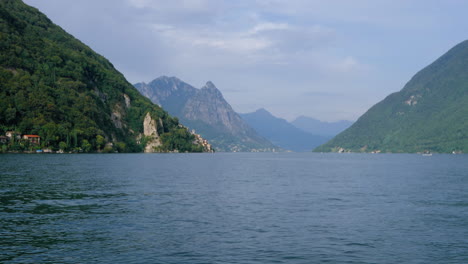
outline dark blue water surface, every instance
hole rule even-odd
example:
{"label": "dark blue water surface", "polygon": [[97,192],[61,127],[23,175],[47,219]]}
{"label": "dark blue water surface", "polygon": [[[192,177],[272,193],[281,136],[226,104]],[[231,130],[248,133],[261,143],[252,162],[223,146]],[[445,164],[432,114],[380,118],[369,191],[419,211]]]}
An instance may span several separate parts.
{"label": "dark blue water surface", "polygon": [[468,263],[468,155],[435,155],[431,157],[400,154],[284,154],[219,153],[211,154],[10,155],[0,155],[0,263]]}

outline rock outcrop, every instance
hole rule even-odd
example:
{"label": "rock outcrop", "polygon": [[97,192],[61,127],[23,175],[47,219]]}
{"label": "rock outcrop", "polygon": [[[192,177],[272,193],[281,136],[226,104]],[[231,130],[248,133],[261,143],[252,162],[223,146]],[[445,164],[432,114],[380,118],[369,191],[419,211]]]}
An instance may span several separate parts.
{"label": "rock outcrop", "polygon": [[195,139],[193,142],[193,144],[199,145],[203,147],[204,151],[205,152],[214,153],[214,150],[207,140],[202,138],[202,136],[198,134],[197,135],[193,129],[191,132],[194,135]]}
{"label": "rock outcrop", "polygon": [[144,119],[143,125],[144,129],[144,131],[143,135],[146,137],[147,143],[144,150],[145,153],[152,153],[156,152],[157,147],[161,146],[161,143],[159,135],[157,131],[157,122],[151,117],[150,113],[147,113]]}

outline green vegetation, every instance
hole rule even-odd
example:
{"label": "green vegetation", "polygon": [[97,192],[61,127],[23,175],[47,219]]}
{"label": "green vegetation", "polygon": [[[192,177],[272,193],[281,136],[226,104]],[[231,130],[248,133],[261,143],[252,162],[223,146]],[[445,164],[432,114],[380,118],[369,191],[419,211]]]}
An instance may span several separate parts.
{"label": "green vegetation", "polygon": [[[41,143],[36,148],[82,152],[106,151],[111,152],[141,152],[144,148],[145,140],[140,140],[145,115],[149,112],[152,118],[161,121],[158,130],[163,145],[158,151],[200,151],[200,146],[192,144],[194,137],[187,130],[180,127],[177,119],[171,117],[162,109],[143,96],[104,58],[54,24],[36,9],[28,6],[19,0],[1,0],[0,5],[0,135],[4,135],[7,131],[18,131],[22,134],[33,134],[41,136]],[[1,147],[3,151],[16,151],[33,150],[26,140],[5,142]]]}
{"label": "green vegetation", "polygon": [[162,152],[169,149],[177,150],[180,152],[203,152],[203,146],[195,146],[191,143],[193,140],[193,135],[186,133],[186,128],[179,128],[167,133],[166,133],[161,136],[163,143],[161,147],[159,147]]}
{"label": "green vegetation", "polygon": [[324,145],[318,147],[315,151],[324,152],[333,151],[341,148],[355,152],[369,152],[379,150],[383,152],[422,152],[427,151],[444,153],[459,152],[468,153],[468,40],[456,46],[433,63],[415,75],[400,92],[392,94],[366,112],[354,125]]}

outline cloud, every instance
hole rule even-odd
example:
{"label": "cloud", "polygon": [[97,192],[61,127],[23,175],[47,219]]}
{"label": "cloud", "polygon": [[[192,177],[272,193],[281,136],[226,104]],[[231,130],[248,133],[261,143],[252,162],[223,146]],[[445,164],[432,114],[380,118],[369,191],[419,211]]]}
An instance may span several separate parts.
{"label": "cloud", "polygon": [[226,64],[233,60],[237,62],[240,56],[243,58],[245,63],[270,64],[288,64],[291,58],[299,53],[303,54],[312,51],[317,52],[317,50],[326,47],[327,43],[333,41],[334,33],[332,29],[317,25],[306,28],[291,25],[286,23],[260,22],[242,30],[230,31],[222,27],[198,27],[198,28],[175,26],[176,25],[154,23],[151,27],[151,32],[156,38],[163,39],[173,47],[178,47],[181,49],[191,49],[194,54],[202,54],[215,52],[226,60]]}
{"label": "cloud", "polygon": [[333,41],[335,37],[335,33],[333,29],[319,25],[313,25],[306,27],[298,25],[291,25],[283,23],[279,24],[268,23],[254,27],[257,28],[260,26],[261,30],[257,30],[256,36],[269,39],[273,44],[274,42],[273,48],[285,53],[296,53],[300,52],[313,51],[324,48]]}
{"label": "cloud", "polygon": [[136,8],[146,8],[151,7],[151,0],[127,0],[128,4]]}
{"label": "cloud", "polygon": [[340,60],[329,65],[329,69],[334,72],[341,73],[349,73],[364,69],[366,67],[365,66],[359,63],[355,58],[351,56],[348,56]]}
{"label": "cloud", "polygon": [[256,25],[251,29],[247,31],[247,34],[250,35],[256,35],[263,32],[283,30],[287,30],[291,28],[291,27],[289,24],[285,23],[278,23],[267,22],[263,23],[260,23]]}
{"label": "cloud", "polygon": [[134,10],[129,12],[139,13],[134,19],[139,21],[142,23],[155,23],[177,25],[185,27],[196,27],[200,25],[209,25],[219,19],[225,9],[225,5],[223,1],[209,0],[179,0],[175,1],[159,0],[124,0],[129,8]]}
{"label": "cloud", "polygon": [[191,12],[197,12],[201,10],[211,10],[215,1],[211,0],[180,0],[176,1],[158,0],[126,0],[129,5],[137,8],[146,9],[150,8],[151,9],[160,9],[166,11],[174,11],[178,12],[181,10],[188,10]]}

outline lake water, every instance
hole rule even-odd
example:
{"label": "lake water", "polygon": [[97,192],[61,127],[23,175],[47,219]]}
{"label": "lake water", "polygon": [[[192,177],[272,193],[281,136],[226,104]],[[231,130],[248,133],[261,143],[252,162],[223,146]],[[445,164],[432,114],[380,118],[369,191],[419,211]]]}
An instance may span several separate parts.
{"label": "lake water", "polygon": [[430,157],[401,154],[330,154],[219,153],[207,154],[13,155],[0,155],[0,263],[468,263],[468,155],[434,155]]}

